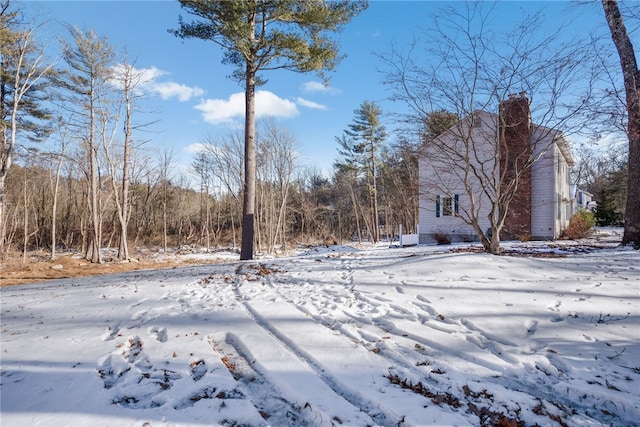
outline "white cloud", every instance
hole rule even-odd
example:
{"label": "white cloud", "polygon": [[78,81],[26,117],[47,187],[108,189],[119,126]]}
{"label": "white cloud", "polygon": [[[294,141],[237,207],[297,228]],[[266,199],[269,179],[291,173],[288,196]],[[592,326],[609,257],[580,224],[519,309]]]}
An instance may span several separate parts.
{"label": "white cloud", "polygon": [[[170,81],[162,82],[158,82],[158,79],[168,74],[168,73],[155,67],[145,68],[139,68],[131,67],[129,70],[130,75],[136,86],[136,91],[159,96],[165,100],[175,97],[181,102],[185,102],[194,97],[202,96],[205,91],[198,87],[192,87]],[[122,86],[119,82],[125,74],[126,70],[124,64],[119,64],[113,68],[116,77],[112,83],[115,86]]]}
{"label": "white cloud", "polygon": [[[229,122],[238,117],[244,117],[245,109],[245,99],[243,92],[233,94],[227,99],[210,99],[204,100],[193,108],[202,111],[204,120],[210,123],[220,123]],[[288,118],[297,116],[299,113],[295,103],[289,100],[280,98],[271,92],[262,90],[256,92],[256,101],[255,105],[256,113],[256,118],[267,117],[267,116]]]}
{"label": "white cloud", "polygon": [[146,84],[151,84],[160,77],[168,74],[168,73],[155,67],[150,68],[134,69],[134,73],[140,75],[140,79],[141,83]]}
{"label": "white cloud", "polygon": [[310,101],[300,97],[299,97],[297,98],[296,99],[296,103],[304,107],[314,109],[323,110],[327,110],[327,108],[325,105]]}
{"label": "white cloud", "polygon": [[173,82],[161,82],[157,83],[152,83],[148,86],[150,91],[158,95],[164,100],[175,97],[181,102],[185,102],[194,97],[200,96],[204,94],[204,90],[198,87],[190,87],[186,85]]}
{"label": "white cloud", "polygon": [[204,144],[202,143],[193,143],[184,147],[183,151],[189,154],[195,154],[199,153],[204,152],[207,150]]}
{"label": "white cloud", "polygon": [[256,91],[256,118],[265,117],[279,117],[288,118],[297,116],[299,112],[294,102],[289,100],[280,98],[272,92],[266,91]]}
{"label": "white cloud", "polygon": [[339,90],[330,86],[327,86],[321,82],[315,81],[309,81],[302,84],[301,90],[306,93],[323,93],[332,94],[339,93]]}

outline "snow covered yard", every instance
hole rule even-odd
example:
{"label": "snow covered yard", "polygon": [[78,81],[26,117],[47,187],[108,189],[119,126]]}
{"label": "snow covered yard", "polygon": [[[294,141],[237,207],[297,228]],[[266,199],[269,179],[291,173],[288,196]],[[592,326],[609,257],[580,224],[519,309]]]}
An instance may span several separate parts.
{"label": "snow covered yard", "polygon": [[508,256],[492,256],[461,246],[373,247],[362,249],[343,247],[317,248],[290,257],[62,280],[1,288],[1,426],[128,426],[293,425],[320,426],[535,425],[548,426],[639,425],[640,409],[640,253],[605,241],[596,248],[574,242],[505,244]]}

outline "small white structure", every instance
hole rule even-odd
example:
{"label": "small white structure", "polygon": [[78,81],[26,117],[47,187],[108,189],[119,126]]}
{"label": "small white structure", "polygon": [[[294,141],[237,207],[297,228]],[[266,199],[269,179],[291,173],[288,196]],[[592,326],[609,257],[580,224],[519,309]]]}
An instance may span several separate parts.
{"label": "small white structure", "polygon": [[400,224],[399,229],[399,246],[401,247],[414,246],[419,244],[419,234],[403,234],[403,228],[402,224]]}

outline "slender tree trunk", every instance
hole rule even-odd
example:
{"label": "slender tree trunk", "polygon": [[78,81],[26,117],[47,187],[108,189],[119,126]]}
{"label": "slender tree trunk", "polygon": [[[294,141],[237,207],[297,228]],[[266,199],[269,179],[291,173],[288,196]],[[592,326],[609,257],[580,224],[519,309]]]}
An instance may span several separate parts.
{"label": "slender tree trunk", "polygon": [[52,213],[51,236],[51,260],[54,260],[56,255],[56,248],[57,222],[56,220],[57,214],[58,192],[60,184],[60,176],[65,152],[64,147],[60,155],[60,159],[57,166],[54,184],[53,192]]}
{"label": "slender tree trunk", "polygon": [[379,224],[378,201],[377,176],[376,160],[375,149],[375,145],[371,141],[370,146],[371,154],[370,152],[371,170],[372,175],[370,191],[372,214],[373,242],[376,243],[380,240]]}
{"label": "slender tree trunk", "polygon": [[[131,107],[127,92],[125,127],[125,135],[124,150],[123,154],[121,200],[118,212],[118,217],[120,229],[119,240],[119,247],[117,257],[120,260],[129,260],[128,241],[128,233],[127,233],[129,217],[129,173],[131,150]],[[115,196],[118,197],[117,193]]]}
{"label": "slender tree trunk", "polygon": [[640,73],[631,40],[628,34],[618,7],[617,0],[602,0],[603,7],[613,40],[618,52],[622,69],[625,87],[628,118],[629,159],[628,166],[627,191],[627,199],[625,213],[625,224],[622,245],[633,245],[636,249],[640,248]]}
{"label": "slender tree trunk", "polygon": [[27,256],[27,250],[29,237],[28,228],[28,209],[27,186],[26,173],[24,177],[23,188],[23,199],[24,207],[23,230],[23,257],[22,262],[26,264]]}
{"label": "slender tree trunk", "polygon": [[357,232],[358,238],[358,242],[361,243],[362,241],[361,228],[359,219],[358,206],[357,200],[352,186],[349,187],[350,191],[351,200],[353,207],[353,211],[356,223]]}
{"label": "slender tree trunk", "polygon": [[245,109],[246,113],[245,128],[245,157],[243,203],[242,238],[240,260],[253,260],[255,207],[256,187],[256,165],[255,142],[255,71],[249,63],[247,66],[245,96]]}
{"label": "slender tree trunk", "polygon": [[168,247],[167,238],[167,205],[166,201],[163,201],[163,244],[164,254],[168,253],[167,252]]}
{"label": "slender tree trunk", "polygon": [[93,263],[101,263],[102,261],[100,251],[100,240],[99,231],[100,225],[99,221],[98,186],[98,182],[96,169],[96,155],[94,145],[90,144],[88,148],[89,150],[90,164],[89,177],[90,183],[89,194],[90,196],[89,201],[91,220],[90,220],[88,253],[86,258]]}
{"label": "slender tree trunk", "polygon": [[238,212],[237,207],[231,206],[230,207],[230,213],[231,221],[232,233],[233,245],[234,251],[237,246],[236,235],[236,229],[235,218]]}
{"label": "slender tree trunk", "polygon": [[4,249],[6,237],[6,225],[4,207],[5,180],[5,174],[0,172],[0,260],[4,253]]}

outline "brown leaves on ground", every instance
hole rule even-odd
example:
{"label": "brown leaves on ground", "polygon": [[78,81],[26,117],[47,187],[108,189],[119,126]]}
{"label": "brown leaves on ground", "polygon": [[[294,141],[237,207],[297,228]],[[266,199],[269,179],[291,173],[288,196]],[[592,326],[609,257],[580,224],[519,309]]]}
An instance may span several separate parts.
{"label": "brown leaves on ground", "polygon": [[[454,408],[459,408],[464,405],[460,400],[448,392],[442,393],[435,393],[431,391],[420,382],[414,384],[409,381],[394,374],[389,374],[386,377],[391,383],[400,387],[431,399],[432,402],[436,405],[446,404]],[[522,427],[525,425],[523,421],[511,418],[499,412],[490,410],[486,407],[479,407],[471,402],[467,402],[467,411],[477,415],[480,421],[480,426],[511,427]],[[493,396],[485,390],[479,393],[472,392],[468,386],[464,386],[463,390],[467,398],[492,400]]]}
{"label": "brown leaves on ground", "polygon": [[8,255],[0,261],[0,287],[12,285],[42,282],[47,280],[103,275],[138,270],[174,268],[189,265],[209,263],[213,261],[182,260],[178,258],[161,259],[147,258],[139,258],[126,261],[111,261],[100,264],[92,263],[77,256],[65,255],[58,257],[53,261],[46,254],[31,254],[24,263],[21,255]]}
{"label": "brown leaves on ground", "polygon": [[286,270],[281,270],[274,267],[267,266],[266,264],[244,264],[237,267],[235,271],[236,275],[241,276],[248,281],[258,281],[260,277],[268,276],[279,273],[286,273]]}

